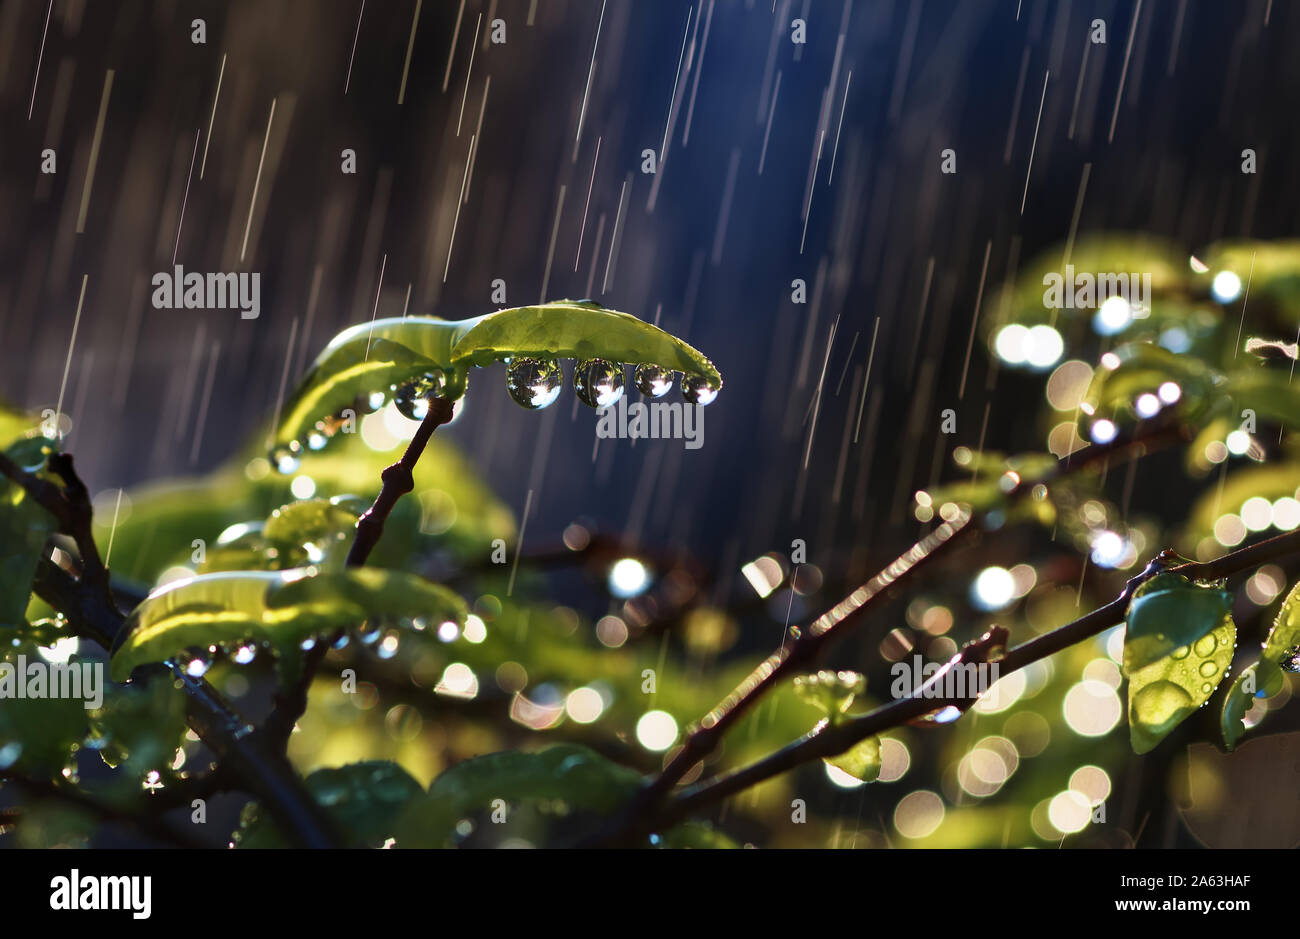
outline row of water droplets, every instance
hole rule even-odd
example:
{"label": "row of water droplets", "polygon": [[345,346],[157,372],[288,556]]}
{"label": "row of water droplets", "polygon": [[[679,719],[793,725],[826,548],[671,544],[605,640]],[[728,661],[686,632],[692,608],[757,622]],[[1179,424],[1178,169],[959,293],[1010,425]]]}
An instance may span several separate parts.
{"label": "row of water droplets", "polygon": [[[507,358],[506,386],[511,399],[527,410],[541,410],[559,398],[564,380],[563,370],[556,360],[525,357]],[[390,397],[398,412],[410,420],[421,421],[427,416],[430,401],[443,396],[447,386],[446,374],[440,369],[433,368],[406,382],[359,397],[353,407],[357,414],[373,413],[384,406]],[[579,361],[573,374],[573,387],[579,399],[588,406],[599,409],[614,406],[624,393],[625,366],[598,357]],[[269,455],[270,464],[280,473],[286,475],[298,471],[304,450],[320,451],[344,423],[341,414],[317,422],[304,441],[294,440],[274,447]],[[645,396],[657,399],[666,396],[672,389],[674,370],[653,364],[640,364],[635,367],[634,384]],[[704,406],[710,404],[720,392],[720,384],[704,376],[682,373],[681,395],[688,404]]]}

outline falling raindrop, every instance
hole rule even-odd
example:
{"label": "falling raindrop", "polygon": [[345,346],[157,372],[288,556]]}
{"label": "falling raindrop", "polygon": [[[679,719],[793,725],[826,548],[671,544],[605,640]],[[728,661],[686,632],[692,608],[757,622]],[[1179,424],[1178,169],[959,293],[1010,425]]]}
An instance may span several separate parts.
{"label": "falling raindrop", "polygon": [[528,358],[515,358],[509,364],[506,378],[507,390],[513,400],[523,407],[532,410],[544,409],[558,398],[563,384],[563,372],[556,361]]}
{"label": "falling raindrop", "polygon": [[682,381],[682,396],[689,403],[704,406],[710,404],[717,396],[720,390],[720,384],[716,384],[704,376],[686,375]]}
{"label": "falling raindrop", "polygon": [[654,364],[643,364],[636,367],[634,375],[635,384],[642,394],[654,398],[659,398],[665,395],[671,390],[673,378],[673,371]]}
{"label": "falling raindrop", "polygon": [[624,380],[623,367],[601,359],[590,359],[578,363],[574,375],[574,388],[581,401],[593,408],[603,408],[613,406],[623,394]]}
{"label": "falling raindrop", "polygon": [[270,462],[280,474],[287,475],[296,472],[301,464],[301,444],[296,440],[273,449],[269,456]]}

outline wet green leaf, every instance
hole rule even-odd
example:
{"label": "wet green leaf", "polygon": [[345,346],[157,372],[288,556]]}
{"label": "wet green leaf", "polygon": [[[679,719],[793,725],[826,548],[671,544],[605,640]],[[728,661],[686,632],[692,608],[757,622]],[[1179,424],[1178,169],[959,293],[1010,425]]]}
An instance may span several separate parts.
{"label": "wet green leaf", "polygon": [[[56,519],[32,499],[22,487],[0,476],[0,627],[15,626],[24,622],[36,569],[49,536],[57,529]],[[5,451],[8,457],[28,472],[39,472],[53,449],[53,443],[42,437],[28,437],[12,442]]]}
{"label": "wet green leaf", "polygon": [[1300,644],[1300,582],[1296,583],[1288,593],[1281,606],[1264,644],[1263,657],[1276,664],[1280,664],[1285,657]]}
{"label": "wet green leaf", "polygon": [[862,782],[870,783],[878,779],[882,767],[881,746],[879,737],[871,736],[857,743],[849,750],[834,757],[824,759],[826,763],[839,769]]}
{"label": "wet green leaf", "polygon": [[822,670],[814,674],[799,676],[794,679],[793,686],[796,696],[805,702],[819,709],[822,713],[834,717],[847,712],[855,697],[865,691],[866,681],[864,676],[856,672],[845,670],[838,671]]}
{"label": "wet green leaf", "polygon": [[[15,645],[7,640],[0,647],[0,771],[16,768],[35,778],[55,778],[72,757],[73,749],[85,734],[88,720],[84,699],[69,696],[17,697],[18,684],[22,683],[25,690],[32,689],[33,668],[40,669],[47,694],[52,675],[34,642],[20,641]],[[86,660],[74,654],[65,664],[80,669]]]}
{"label": "wet green leaf", "polygon": [[445,846],[451,843],[457,821],[472,814],[491,812],[495,799],[508,803],[559,800],[572,810],[610,812],[626,801],[640,784],[640,774],[610,761],[584,746],[563,743],[537,752],[510,751],[476,757],[457,764],[438,777],[430,787],[427,798],[408,817],[404,826],[415,833],[419,845]]}
{"label": "wet green leaf", "polygon": [[[423,787],[398,764],[382,761],[370,761],[314,771],[305,778],[304,784],[313,797],[335,821],[345,834],[351,847],[381,848],[392,838],[396,847],[404,847],[404,833],[398,822],[407,805],[424,796]],[[238,848],[282,848],[289,846],[272,821],[255,806],[245,813],[233,840]]]}
{"label": "wet green leaf", "polygon": [[1243,719],[1255,699],[1269,697],[1281,690],[1284,675],[1277,665],[1266,659],[1261,659],[1244,670],[1236,679],[1224,700],[1221,715],[1221,728],[1226,749],[1233,750],[1246,730]]}
{"label": "wet green leaf", "polygon": [[329,573],[302,568],[276,572],[237,572],[206,574],[171,583],[153,592],[131,615],[111,659],[112,674],[115,681],[123,681],[141,664],[169,660],[186,649],[249,640],[268,642],[275,647],[283,670],[292,675],[301,643],[307,638],[371,618],[421,617],[435,621],[464,621],[466,611],[462,600],[451,591],[410,574],[367,567]]}
{"label": "wet green leaf", "polygon": [[1170,654],[1180,647],[1189,646],[1218,626],[1231,609],[1233,597],[1230,591],[1196,585],[1179,575],[1161,574],[1142,585],[1130,602],[1126,624],[1123,663],[1124,674],[1128,675]]}
{"label": "wet green leaf", "polygon": [[1151,750],[1180,723],[1207,701],[1228,670],[1235,646],[1236,628],[1230,616],[1224,616],[1220,625],[1187,647],[1180,647],[1168,655],[1130,673],[1128,692],[1128,709],[1131,745],[1139,755]]}
{"label": "wet green leaf", "polygon": [[720,375],[709,360],[684,342],[630,314],[604,308],[594,303],[564,300],[534,306],[506,309],[458,322],[428,317],[391,318],[354,326],[336,336],[320,354],[283,411],[282,421],[275,433],[276,444],[286,445],[305,439],[322,421],[327,434],[333,429],[329,419],[375,392],[385,392],[438,370],[445,380],[444,395],[456,399],[465,393],[468,369],[515,357],[601,359],[619,363],[651,364],[705,378],[720,386]]}

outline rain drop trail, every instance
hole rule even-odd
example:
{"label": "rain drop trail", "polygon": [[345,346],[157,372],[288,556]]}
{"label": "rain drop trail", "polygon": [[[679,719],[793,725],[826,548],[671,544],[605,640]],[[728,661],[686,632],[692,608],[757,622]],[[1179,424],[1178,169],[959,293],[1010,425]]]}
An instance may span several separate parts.
{"label": "rain drop trail", "polygon": [[34,72],[32,92],[29,107],[28,120],[31,120],[34,107],[34,102],[36,95],[40,71],[43,60],[43,52],[53,5],[53,0],[50,0],[43,30],[36,67]]}
{"label": "rain drop trail", "polygon": [[224,69],[227,55],[223,54],[219,72],[218,82],[214,96],[212,109],[210,115],[208,134],[204,144],[204,155],[200,165],[200,180],[203,180],[209,146],[211,141],[213,124],[217,107],[222,82],[224,75]]}
{"label": "rain drop trail", "polygon": [[1142,9],[1142,0],[1138,0],[1131,25],[1127,42],[1124,61],[1107,139],[1109,143],[1113,142],[1113,138],[1121,102],[1126,83],[1127,74],[1137,25]]}
{"label": "rain drop trail", "polygon": [[[373,334],[373,328],[377,315],[377,308],[381,292],[385,269],[386,269],[386,252],[382,257],[374,303],[372,309],[372,318],[367,340],[367,345],[364,360],[367,362]],[[282,380],[281,395],[283,395],[283,378]],[[277,415],[276,423],[278,426],[278,410]],[[296,327],[296,317],[295,319],[295,329]]]}
{"label": "rain drop trail", "polygon": [[480,108],[480,112],[472,140],[468,175],[466,180],[462,197],[462,204],[467,204],[477,157],[478,150],[481,145],[483,120],[491,82],[491,74],[486,77]]}
{"label": "rain drop trail", "polygon": [[274,435],[279,426],[282,408],[286,387],[292,353],[296,339],[298,327],[298,319],[295,315],[292,321],[289,341],[285,357],[277,399],[274,419],[271,425],[266,447],[270,447],[274,439]]}
{"label": "rain drop trail", "polygon": [[474,39],[471,45],[471,57],[469,62],[458,120],[457,129],[457,136],[460,136],[463,120],[463,116],[468,93],[469,84],[471,79],[478,37],[481,26],[482,13],[480,12],[476,21],[476,27]]}
{"label": "rain drop trail", "polygon": [[84,234],[85,222],[100,148],[107,109],[115,74],[113,69],[107,70],[104,85],[86,173],[76,229],[77,234]]}
{"label": "rain drop trail", "polygon": [[621,224],[626,193],[629,181],[631,177],[630,172],[624,182],[621,190],[616,217],[612,231],[609,251],[602,284],[602,294],[607,293],[615,255],[616,247],[620,242]]}
{"label": "rain drop trail", "polygon": [[968,341],[959,389],[959,402],[964,396],[964,391],[966,384],[975,334],[981,306],[991,249],[991,240],[987,240],[979,286],[977,292],[977,298]]}
{"label": "rain drop trail", "polygon": [[782,72],[778,70],[776,76],[774,89],[770,103],[758,168],[757,175],[762,175],[777,98],[779,94]]}
{"label": "rain drop trail", "polygon": [[465,170],[463,174],[462,185],[456,204],[457,206],[450,237],[444,271],[443,284],[447,281],[459,216],[462,207],[465,203],[465,196],[476,138],[472,136],[466,158]]}
{"label": "rain drop trail", "polygon": [[1039,108],[1031,150],[1020,210],[1020,214],[1023,215],[1032,168],[1034,158],[1036,151],[1036,143],[1041,123],[1041,119],[1047,84],[1050,77],[1050,70],[1046,70]]}
{"label": "rain drop trail", "polygon": [[842,127],[852,75],[851,68],[847,73],[840,117],[837,126],[837,130],[829,169],[828,180],[828,186],[832,183],[839,143],[842,130]]}
{"label": "rain drop trail", "polygon": [[862,395],[858,414],[858,418],[853,440],[854,444],[858,442],[863,412],[866,401],[866,392],[868,387],[874,356],[880,319],[878,315],[873,328],[873,334],[862,391]]}
{"label": "rain drop trail", "polygon": [[520,532],[516,547],[515,555],[512,566],[507,588],[507,597],[512,597],[519,557],[521,553],[534,491],[529,488],[523,514],[521,518]]}
{"label": "rain drop trail", "polygon": [[189,462],[192,467],[197,461],[204,430],[212,391],[216,365],[220,352],[220,342],[215,340],[211,353],[194,437],[189,458]]}
{"label": "rain drop trail", "polygon": [[442,85],[442,92],[445,93],[448,87],[460,28],[462,22],[465,5],[465,0],[461,0],[458,11],[449,52],[448,60]]}
{"label": "rain drop trail", "polygon": [[243,241],[241,247],[240,258],[241,264],[244,260],[258,193],[260,186],[260,181],[276,105],[277,98],[273,98],[270,110],[252,195]]}
{"label": "rain drop trail", "polygon": [[123,493],[123,489],[119,488],[116,500],[114,513],[103,563],[105,568],[108,568],[110,562],[116,527],[118,520]]}
{"label": "rain drop trail", "polygon": [[83,278],[73,328],[66,359],[55,415],[57,438],[60,442],[63,438],[62,420],[63,414],[62,408],[67,381],[85,296],[88,274],[83,274]]}
{"label": "rain drop trail", "polygon": [[347,95],[350,85],[350,78],[362,20],[364,14],[365,0],[362,0],[350,56],[345,83],[345,96]]}
{"label": "rain drop trail", "polygon": [[172,264],[175,265],[187,202],[189,189],[192,179],[194,163],[197,152],[197,148],[202,130],[196,130],[196,138],[188,176],[178,223],[173,253]]}
{"label": "rain drop trail", "polygon": [[538,303],[545,303],[548,289],[556,241],[567,186],[560,184],[557,205],[548,250],[546,265]]}
{"label": "rain drop trail", "polygon": [[412,57],[414,42],[422,5],[422,0],[417,0],[413,18],[403,70],[402,78],[397,99],[398,106],[404,104],[404,98]]}
{"label": "rain drop trail", "polygon": [[594,179],[598,163],[602,138],[598,136],[589,182],[589,187],[584,208],[579,239],[575,253],[574,273],[578,271],[580,260],[582,244],[585,236],[585,229],[588,217],[592,191],[594,187]]}
{"label": "rain drop trail", "polygon": [[709,0],[709,6],[705,21],[705,28],[701,44],[701,49],[699,57],[695,65],[695,73],[692,83],[692,89],[688,106],[682,144],[684,149],[688,144],[690,132],[703,62],[711,27],[714,0]]}
{"label": "rain drop trail", "polygon": [[577,150],[585,120],[585,115],[588,103],[594,68],[607,0],[602,0],[602,5],[595,36],[587,80],[580,112],[579,120],[575,137],[574,161],[576,160]]}

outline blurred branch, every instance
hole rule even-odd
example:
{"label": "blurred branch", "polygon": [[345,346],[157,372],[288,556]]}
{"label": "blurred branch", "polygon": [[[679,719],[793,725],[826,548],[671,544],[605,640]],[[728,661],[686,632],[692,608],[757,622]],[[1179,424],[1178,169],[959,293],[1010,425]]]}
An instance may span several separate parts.
{"label": "blurred branch", "polygon": [[[967,710],[979,697],[978,692],[965,696],[922,697],[925,688],[935,684],[933,679],[910,695],[836,725],[815,730],[786,747],[745,768],[702,783],[674,798],[655,822],[662,826],[726,797],[807,762],[843,753],[860,741],[947,706]],[[1159,573],[1175,573],[1194,581],[1216,580],[1254,569],[1269,561],[1300,550],[1300,530],[1283,534],[1211,561],[1170,565],[1173,552],[1163,552],[1136,576],[1127,581],[1124,589],[1115,599],[1080,618],[1007,651],[1001,658],[988,658],[989,635],[966,646],[948,665],[976,661],[996,661],[1000,678],[1124,622],[1131,598],[1138,587]]]}
{"label": "blurred branch", "polygon": [[[615,820],[600,841],[627,829],[640,830],[684,776],[716,750],[723,736],[764,695],[788,677],[811,666],[835,642],[853,633],[883,598],[981,530],[973,515],[964,513],[944,523],[804,629],[793,627],[779,649],[758,666],[738,687],[692,728],[685,742],[657,777],[639,791],[621,816]],[[1008,490],[1000,507],[1004,510],[1029,498],[1037,485],[1052,483],[1098,464],[1108,466],[1112,460],[1125,457],[1140,458],[1153,450],[1188,437],[1185,428],[1175,420],[1143,423],[1138,433],[1093,446],[1061,459],[1049,473],[1035,478],[1020,479]],[[909,717],[917,717],[935,708],[928,707]],[[775,760],[790,747],[769,758]]]}

